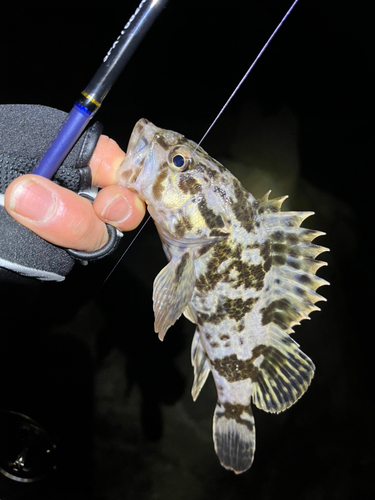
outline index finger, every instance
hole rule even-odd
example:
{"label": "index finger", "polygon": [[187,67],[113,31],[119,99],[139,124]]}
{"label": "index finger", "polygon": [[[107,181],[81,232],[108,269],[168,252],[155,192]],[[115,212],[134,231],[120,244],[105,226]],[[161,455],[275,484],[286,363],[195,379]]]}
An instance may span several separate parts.
{"label": "index finger", "polygon": [[93,180],[92,183],[99,187],[105,187],[110,185],[114,185],[118,183],[117,173],[119,168],[126,156],[124,152],[115,141],[104,135],[100,135],[99,139],[93,155],[89,163],[92,173]]}

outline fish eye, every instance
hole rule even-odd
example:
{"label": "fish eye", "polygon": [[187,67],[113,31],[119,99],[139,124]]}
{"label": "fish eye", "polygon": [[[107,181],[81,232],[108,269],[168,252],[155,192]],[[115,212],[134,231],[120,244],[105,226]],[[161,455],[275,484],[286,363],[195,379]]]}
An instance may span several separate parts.
{"label": "fish eye", "polygon": [[185,163],[185,159],[182,155],[178,154],[177,154],[173,157],[172,161],[175,166],[179,168],[181,168],[183,167]]}
{"label": "fish eye", "polygon": [[192,159],[190,155],[187,151],[181,151],[179,148],[177,151],[175,150],[171,153],[170,158],[170,162],[174,168],[178,170],[179,171],[184,171],[188,169],[191,163]]}

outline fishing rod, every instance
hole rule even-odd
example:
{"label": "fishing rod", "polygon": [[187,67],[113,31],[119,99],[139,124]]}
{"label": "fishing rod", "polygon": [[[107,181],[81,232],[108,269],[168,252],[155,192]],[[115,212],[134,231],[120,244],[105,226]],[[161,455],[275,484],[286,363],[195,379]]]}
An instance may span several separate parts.
{"label": "fishing rod", "polygon": [[62,163],[89,122],[98,111],[104,99],[149,29],[169,0],[142,0],[138,7],[122,30],[103,60],[101,64],[86,88],[82,91],[57,135],[31,173],[51,179]]}

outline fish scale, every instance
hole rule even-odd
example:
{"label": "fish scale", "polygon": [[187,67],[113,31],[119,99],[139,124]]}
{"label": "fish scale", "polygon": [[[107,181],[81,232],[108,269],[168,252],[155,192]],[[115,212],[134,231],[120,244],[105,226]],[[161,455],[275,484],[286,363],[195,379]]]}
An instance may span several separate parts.
{"label": "fish scale", "polygon": [[126,158],[119,171],[119,183],[132,190],[145,201],[156,226],[169,263],[155,278],[153,296],[156,331],[162,341],[170,326],[183,314],[196,325],[191,352],[194,375],[192,398],[196,400],[209,374],[213,374],[218,396],[213,422],[213,436],[215,449],[222,465],[238,474],[248,469],[253,461],[255,449],[255,426],[251,403],[268,412],[277,413],[285,410],[298,400],[308,388],[315,371],[314,364],[289,335],[293,327],[317,308],[314,303],[325,299],[315,291],[327,282],[314,274],[325,263],[314,259],[327,248],[312,243],[313,239],[325,233],[299,227],[312,212],[282,212],[281,207],[286,196],[269,200],[269,192],[257,201],[229,171],[194,143],[178,133],[159,128],[142,118],[135,126],[129,142]]}

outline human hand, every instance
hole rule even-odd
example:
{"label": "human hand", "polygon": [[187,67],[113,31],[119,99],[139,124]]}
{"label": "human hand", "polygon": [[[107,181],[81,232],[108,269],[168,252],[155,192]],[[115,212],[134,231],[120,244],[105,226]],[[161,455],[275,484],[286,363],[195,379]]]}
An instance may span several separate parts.
{"label": "human hand", "polygon": [[93,184],[102,188],[93,203],[71,191],[58,185],[47,179],[33,174],[24,175],[14,180],[8,187],[5,193],[4,202],[5,209],[14,219],[54,245],[90,252],[99,249],[105,245],[108,239],[108,234],[105,223],[111,224],[121,231],[129,231],[135,228],[141,221],[145,213],[145,205],[138,197],[127,189],[117,185],[117,171],[125,157],[125,153],[120,148],[114,140],[102,135],[99,140],[89,164],[92,172]]}

